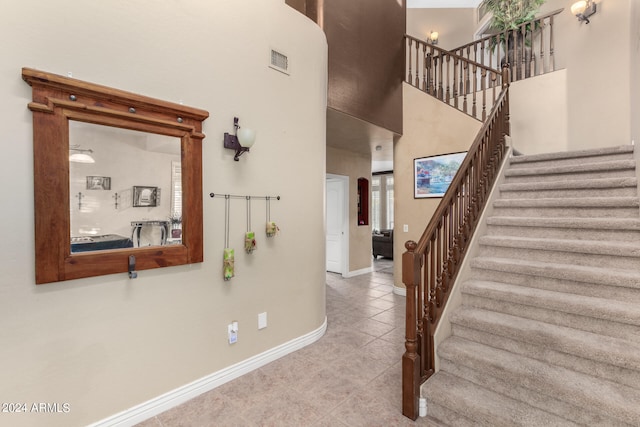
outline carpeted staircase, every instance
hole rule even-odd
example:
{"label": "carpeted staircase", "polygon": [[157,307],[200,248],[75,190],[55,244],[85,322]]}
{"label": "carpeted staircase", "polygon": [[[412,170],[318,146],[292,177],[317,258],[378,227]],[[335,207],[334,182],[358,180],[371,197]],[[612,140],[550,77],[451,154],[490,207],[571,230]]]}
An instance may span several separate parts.
{"label": "carpeted staircase", "polygon": [[462,284],[462,305],[451,317],[453,335],[439,345],[440,370],[423,385],[422,392],[427,397],[428,416],[435,425],[457,426],[640,426],[640,214],[633,146],[621,146],[616,148],[515,157],[511,158],[492,216],[487,219],[487,233],[479,239],[480,253],[472,262],[471,279]]}

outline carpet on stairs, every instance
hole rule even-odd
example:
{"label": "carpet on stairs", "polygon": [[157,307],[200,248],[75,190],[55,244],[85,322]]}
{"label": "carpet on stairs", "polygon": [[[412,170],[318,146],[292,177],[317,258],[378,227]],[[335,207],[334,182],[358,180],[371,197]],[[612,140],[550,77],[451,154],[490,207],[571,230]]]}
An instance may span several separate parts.
{"label": "carpet on stairs", "polygon": [[428,399],[428,416],[440,425],[534,426],[549,425],[640,426],[640,216],[637,175],[632,145],[599,149],[514,157],[509,160],[492,214],[486,221],[486,234],[478,239],[478,255],[470,263],[468,279],[460,284],[463,304],[451,314],[452,335],[437,347],[441,369],[422,386],[422,394]]}

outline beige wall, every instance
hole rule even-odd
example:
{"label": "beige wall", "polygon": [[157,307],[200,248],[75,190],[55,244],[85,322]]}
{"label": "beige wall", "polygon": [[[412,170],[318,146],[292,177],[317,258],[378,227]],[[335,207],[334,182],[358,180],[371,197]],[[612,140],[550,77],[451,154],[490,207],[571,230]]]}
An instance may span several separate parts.
{"label": "beige wall", "polygon": [[568,127],[567,69],[512,83],[509,90],[510,123],[512,142],[514,149],[523,154],[533,154],[563,151],[569,150]]}
{"label": "beige wall", "polygon": [[[0,172],[3,234],[0,246],[0,391],[3,402],[69,403],[69,414],[0,414],[0,424],[15,426],[83,426],[107,417],[321,328],[325,319],[324,204],[327,45],[321,29],[280,0],[197,1],[163,2],[150,7],[146,2],[55,0],[46,2],[28,0],[5,4],[0,19],[0,86],[4,95],[0,107],[3,136],[0,143],[6,163]],[[211,113],[203,128],[204,253],[205,263],[143,271],[135,281],[121,274],[35,286],[34,277],[32,115],[27,106],[32,90],[19,76],[24,66],[64,75],[70,72],[77,78],[207,110]],[[232,201],[231,245],[236,248],[236,277],[227,283],[222,280],[222,253],[224,245],[224,199],[208,197],[209,192],[260,195],[280,195],[283,199],[271,205],[271,218],[280,225],[280,235],[268,241],[264,237],[264,202],[253,202],[253,223],[259,237],[257,252],[247,256],[241,249],[245,228],[244,201]],[[256,145],[236,163],[232,152],[222,147],[223,132],[232,132],[234,115],[257,131]],[[268,68],[270,46],[289,54],[290,77]],[[239,321],[239,343],[227,344],[227,323]],[[268,312],[268,328],[257,331],[257,313]]]}
{"label": "beige wall", "polygon": [[[637,121],[631,114],[631,98],[630,81],[640,78],[637,73],[632,74],[632,63],[630,59],[631,41],[630,5],[638,0],[596,0],[598,11],[591,19],[591,24],[580,23],[570,12],[571,0],[549,0],[541,7],[541,14],[561,8],[566,8],[556,19],[554,24],[556,61],[558,68],[567,68],[568,132],[569,150],[630,144],[632,123]],[[634,45],[637,53],[637,21],[634,25]]]}
{"label": "beige wall", "polygon": [[[405,83],[403,92],[404,100],[404,134],[394,143],[394,196],[395,200],[394,257],[394,282],[396,287],[403,287],[401,272],[402,254],[406,251],[404,245],[407,240],[418,241],[441,198],[414,199],[414,191],[413,160],[419,157],[465,151],[469,148],[481,126],[480,122],[463,114]],[[408,225],[408,232],[403,231],[404,224]]]}
{"label": "beige wall", "polygon": [[349,177],[349,272],[358,272],[361,270],[370,269],[372,265],[372,231],[371,220],[367,226],[359,226],[357,222],[357,182],[358,178],[363,177],[367,178],[371,185],[371,154],[365,154],[357,153],[328,146],[326,150],[327,173]]}
{"label": "beige wall", "polygon": [[453,49],[463,45],[472,41],[476,26],[475,15],[475,9],[471,8],[409,8],[407,11],[407,34],[425,41],[433,30],[439,32],[439,39],[438,46],[447,49]]}
{"label": "beige wall", "polygon": [[640,144],[640,53],[640,2],[636,0],[629,0],[631,7],[629,18],[631,27],[630,28],[631,35],[630,42],[631,72],[630,70],[631,90],[630,89],[631,96],[631,137],[635,144]]}

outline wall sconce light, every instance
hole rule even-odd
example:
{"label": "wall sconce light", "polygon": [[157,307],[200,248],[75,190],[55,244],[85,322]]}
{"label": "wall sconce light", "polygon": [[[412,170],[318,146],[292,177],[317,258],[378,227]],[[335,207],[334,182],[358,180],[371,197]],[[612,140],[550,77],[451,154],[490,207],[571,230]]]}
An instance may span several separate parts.
{"label": "wall sconce light", "polygon": [[571,7],[571,12],[577,17],[580,22],[584,21],[589,25],[589,17],[596,13],[596,4],[591,0],[585,0],[587,1],[581,0],[583,1],[578,1],[574,3]]}
{"label": "wall sconce light", "polygon": [[82,149],[75,147],[70,147],[69,151],[77,151],[74,153],[70,154],[69,159],[70,162],[83,163],[96,163],[92,156],[84,153],[93,153],[93,149]]}
{"label": "wall sconce light", "polygon": [[438,44],[438,40],[439,34],[438,32],[431,31],[429,38],[431,44],[436,45]]}
{"label": "wall sconce light", "polygon": [[239,119],[234,116],[234,136],[227,133],[224,134],[224,148],[232,149],[236,151],[234,158],[235,161],[238,161],[240,156],[245,152],[249,152],[250,148],[254,145],[256,133],[252,130],[247,128],[241,128],[238,123]]}

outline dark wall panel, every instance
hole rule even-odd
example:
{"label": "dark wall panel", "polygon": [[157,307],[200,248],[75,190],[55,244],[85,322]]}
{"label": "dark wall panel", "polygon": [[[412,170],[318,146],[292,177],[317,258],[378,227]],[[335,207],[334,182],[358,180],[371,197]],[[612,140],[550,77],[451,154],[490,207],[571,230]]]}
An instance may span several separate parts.
{"label": "dark wall panel", "polygon": [[402,133],[402,85],[404,69],[403,38],[406,26],[406,7],[405,0],[286,0],[286,3],[305,14],[323,28],[327,37],[329,53],[328,88],[328,107],[400,134]]}
{"label": "dark wall panel", "polygon": [[291,7],[306,15],[306,0],[285,0],[285,3]]}
{"label": "dark wall panel", "polygon": [[323,11],[323,28],[328,39],[329,59],[329,68],[328,103],[329,107],[398,133],[402,134],[402,85],[404,69],[403,36],[405,32],[406,6],[404,0],[324,0]]}
{"label": "dark wall panel", "polygon": [[319,8],[323,8],[322,7],[324,0],[285,0],[285,3],[296,10],[305,15],[322,27],[321,18],[319,21]]}

